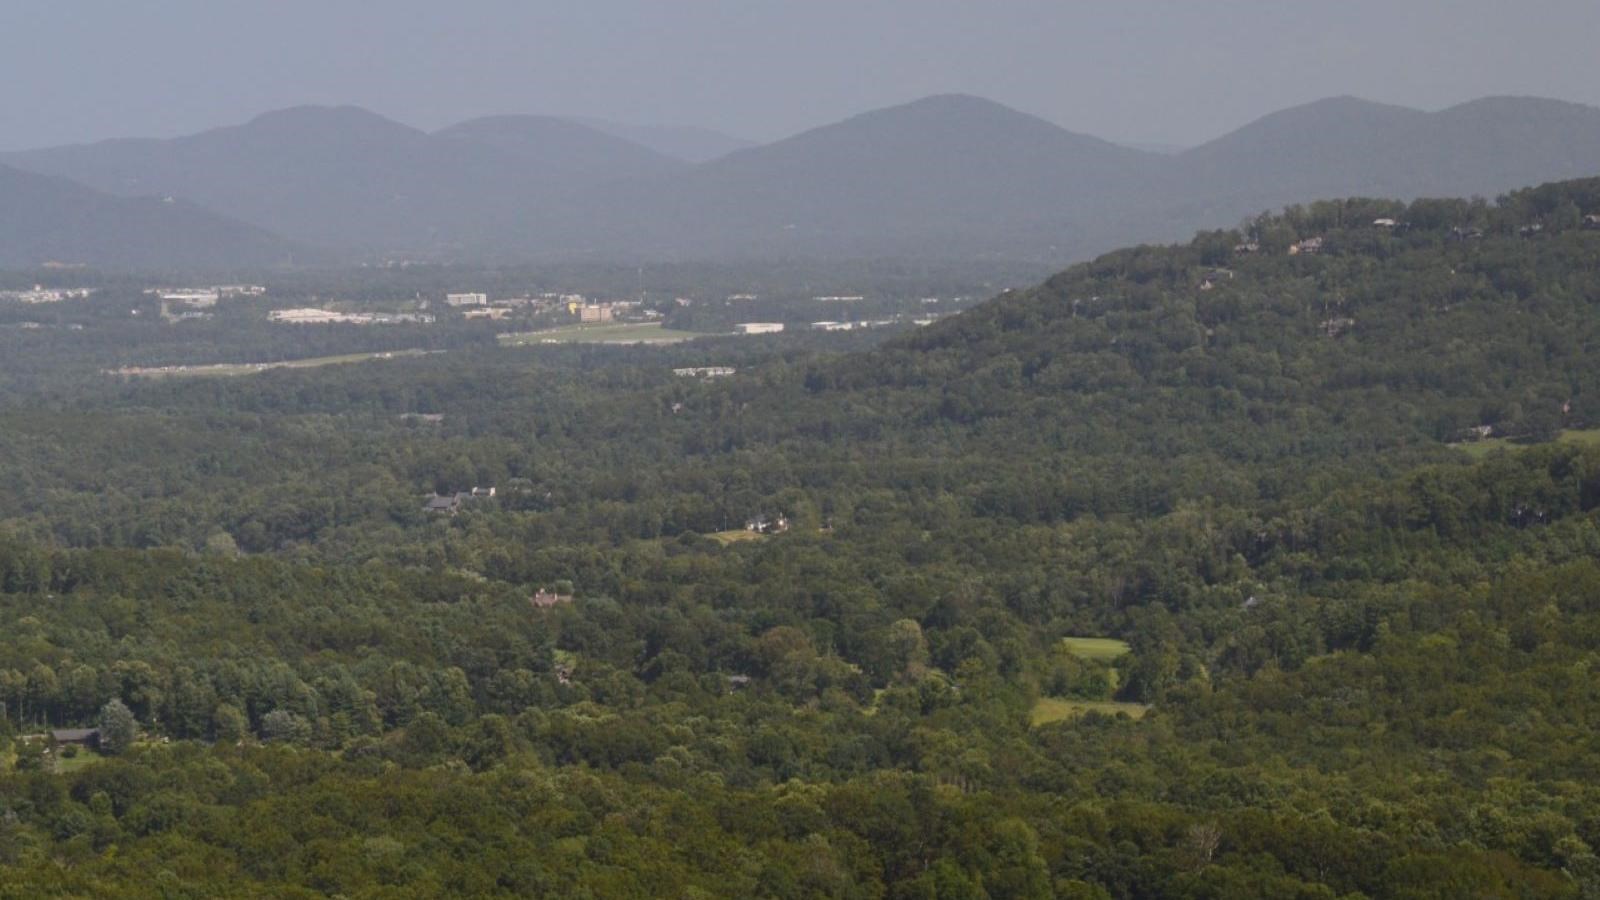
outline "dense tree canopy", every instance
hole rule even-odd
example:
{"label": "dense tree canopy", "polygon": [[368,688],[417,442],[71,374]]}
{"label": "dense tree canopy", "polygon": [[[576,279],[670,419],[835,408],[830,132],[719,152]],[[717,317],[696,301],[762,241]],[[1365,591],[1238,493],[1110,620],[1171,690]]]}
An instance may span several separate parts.
{"label": "dense tree canopy", "polygon": [[[1178,247],[1123,250],[877,347],[800,338],[642,348],[501,349],[470,329],[440,331],[442,355],[221,379],[106,379],[109,335],[35,332],[0,401],[0,468],[10,488],[0,538],[0,895],[750,897],[1581,897],[1600,893],[1600,688],[1600,448],[1595,445],[1600,238],[1581,218],[1600,209],[1600,184],[1579,181],[1485,203],[1348,201],[1298,208]],[[105,756],[50,742],[48,729],[99,725]],[[424,496],[492,485],[497,496],[429,514]],[[673,366],[735,363],[740,374],[713,382],[674,377]],[[755,537],[745,520],[782,514],[789,530]],[[327,331],[321,352],[375,339]],[[1107,638],[1100,656],[1063,638]],[[117,358],[158,352],[134,340]]]}

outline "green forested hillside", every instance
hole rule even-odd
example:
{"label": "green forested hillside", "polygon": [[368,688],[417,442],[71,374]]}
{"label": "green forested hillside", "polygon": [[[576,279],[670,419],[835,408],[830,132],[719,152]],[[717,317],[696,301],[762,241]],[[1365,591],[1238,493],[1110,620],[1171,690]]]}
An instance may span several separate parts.
{"label": "green forested hillside", "polygon": [[[1600,891],[1596,662],[1600,662],[1600,449],[1592,444],[1600,234],[1581,225],[1600,205],[1600,182],[1571,182],[1482,202],[1318,203],[1179,247],[1124,250],[873,349],[831,354],[799,340],[657,349],[460,347],[438,356],[215,380],[95,380],[92,342],[23,379],[0,408],[0,470],[12,491],[0,521],[0,729],[0,894],[238,896],[1216,897],[1583,897]],[[41,729],[96,724],[113,698],[130,710],[144,737],[106,757],[25,738]],[[498,493],[448,516],[423,512],[423,495],[494,484]],[[730,543],[710,536],[780,513],[788,531]],[[711,382],[673,377],[673,365],[728,362],[740,373]],[[1318,237],[1322,251],[1289,255],[1289,245]]]}

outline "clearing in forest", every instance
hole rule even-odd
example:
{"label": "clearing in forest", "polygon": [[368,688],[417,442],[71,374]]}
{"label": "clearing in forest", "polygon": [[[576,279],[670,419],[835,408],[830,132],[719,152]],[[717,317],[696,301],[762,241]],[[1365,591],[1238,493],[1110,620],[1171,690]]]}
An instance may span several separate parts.
{"label": "clearing in forest", "polygon": [[721,532],[712,533],[707,536],[717,541],[724,546],[740,542],[761,540],[766,535],[745,529],[735,529]]}
{"label": "clearing in forest", "polygon": [[[1539,443],[1525,443],[1505,438],[1489,438],[1477,441],[1453,443],[1449,445],[1471,455],[1475,458],[1482,458],[1499,449],[1515,450],[1544,445]],[[1561,431],[1551,443],[1590,446],[1600,446],[1600,428],[1594,429]]]}
{"label": "clearing in forest", "polygon": [[70,774],[99,763],[106,758],[97,752],[86,749],[80,749],[74,755],[68,756],[58,749],[55,751],[58,755],[54,762],[54,770],[56,774]]}
{"label": "clearing in forest", "polygon": [[1085,701],[1054,698],[1039,698],[1030,712],[1030,723],[1034,727],[1067,720],[1092,712],[1113,716],[1122,713],[1136,720],[1141,719],[1148,713],[1150,706],[1145,704],[1110,701]]}
{"label": "clearing in forest", "polygon": [[1061,639],[1063,648],[1072,655],[1085,659],[1109,663],[1131,652],[1131,648],[1127,642],[1115,639],[1099,637],[1066,637]]}

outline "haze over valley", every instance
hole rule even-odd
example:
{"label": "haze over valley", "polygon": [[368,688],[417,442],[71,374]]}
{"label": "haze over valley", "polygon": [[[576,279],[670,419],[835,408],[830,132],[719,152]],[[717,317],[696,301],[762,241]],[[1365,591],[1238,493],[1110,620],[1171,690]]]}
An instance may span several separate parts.
{"label": "haze over valley", "polygon": [[0,898],[557,898],[568,900],[1586,900],[1600,893],[1600,85],[1593,75],[1594,0],[1349,0],[1336,4],[898,0],[274,3],[7,0],[0,40]]}

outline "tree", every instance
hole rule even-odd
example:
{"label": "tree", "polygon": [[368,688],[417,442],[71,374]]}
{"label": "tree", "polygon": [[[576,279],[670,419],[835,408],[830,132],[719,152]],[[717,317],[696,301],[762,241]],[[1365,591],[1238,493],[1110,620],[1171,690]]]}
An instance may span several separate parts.
{"label": "tree", "polygon": [[137,722],[131,710],[120,699],[114,698],[102,707],[99,717],[99,745],[102,752],[115,755],[125,752],[132,744],[137,735]]}
{"label": "tree", "polygon": [[311,730],[309,722],[302,716],[286,710],[279,709],[266,713],[261,720],[261,732],[264,740],[297,744],[303,744],[309,739]]}
{"label": "tree", "polygon": [[249,730],[249,723],[247,717],[238,707],[224,703],[217,706],[212,715],[214,736],[218,742],[238,742],[246,736]]}

